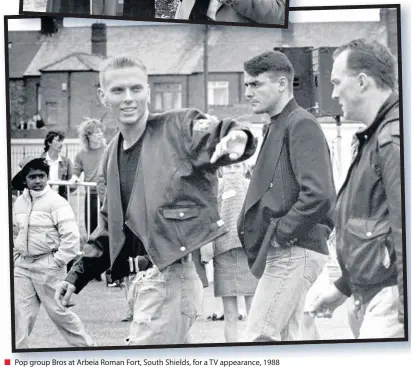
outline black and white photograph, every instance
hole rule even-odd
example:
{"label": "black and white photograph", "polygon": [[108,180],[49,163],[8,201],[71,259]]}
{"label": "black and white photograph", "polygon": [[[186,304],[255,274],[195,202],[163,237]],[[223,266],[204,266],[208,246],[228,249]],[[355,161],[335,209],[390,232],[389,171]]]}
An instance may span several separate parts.
{"label": "black and white photograph", "polygon": [[[400,32],[400,6],[294,8],[290,11],[288,28],[258,27],[57,16],[7,16],[5,42],[7,87],[11,286],[12,352],[177,347],[407,341],[405,207]],[[47,3],[33,0],[30,5]]]}
{"label": "black and white photograph", "polygon": [[89,15],[131,18],[139,20],[168,19],[189,20],[187,21],[214,23],[219,22],[235,24],[266,25],[281,27],[286,27],[289,9],[289,0],[20,0],[20,8],[23,13],[32,13],[43,12],[47,14],[62,14],[66,16],[76,15],[85,16]]}

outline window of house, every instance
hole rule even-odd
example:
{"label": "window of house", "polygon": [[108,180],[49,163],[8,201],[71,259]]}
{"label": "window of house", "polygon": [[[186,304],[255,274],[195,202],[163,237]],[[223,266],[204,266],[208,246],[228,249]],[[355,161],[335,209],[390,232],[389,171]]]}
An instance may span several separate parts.
{"label": "window of house", "polygon": [[171,109],[180,108],[182,107],[182,85],[179,83],[155,83],[154,86],[155,95],[154,101],[155,111],[163,111]]}
{"label": "window of house", "polygon": [[296,77],[295,75],[293,82],[293,85],[294,89],[299,89],[301,86],[301,82],[300,77]]}
{"label": "window of house", "polygon": [[211,105],[229,105],[229,82],[227,81],[209,81],[208,84],[208,104]]}

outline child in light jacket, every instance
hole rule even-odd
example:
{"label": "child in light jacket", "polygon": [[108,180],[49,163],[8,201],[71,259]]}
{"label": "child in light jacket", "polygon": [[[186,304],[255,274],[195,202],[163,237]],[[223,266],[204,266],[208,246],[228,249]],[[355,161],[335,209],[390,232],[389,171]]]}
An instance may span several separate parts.
{"label": "child in light jacket", "polygon": [[61,310],[54,299],[55,287],[66,275],[66,264],[75,257],[79,249],[80,236],[74,214],[68,202],[47,184],[49,173],[49,166],[44,158],[36,158],[28,157],[21,163],[22,169],[15,176],[12,181],[13,189],[24,192],[16,200],[13,207],[14,225],[17,236],[14,240],[14,291],[15,313],[16,348],[29,348],[28,339],[33,329],[41,303],[51,319],[69,344],[78,347],[85,347],[95,345],[92,339],[86,332],[82,323],[77,315],[67,308]]}

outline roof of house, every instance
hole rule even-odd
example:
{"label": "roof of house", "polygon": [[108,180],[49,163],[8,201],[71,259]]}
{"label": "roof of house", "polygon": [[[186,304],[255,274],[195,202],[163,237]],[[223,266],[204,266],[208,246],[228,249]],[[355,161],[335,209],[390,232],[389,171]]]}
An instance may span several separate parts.
{"label": "roof of house", "polygon": [[41,47],[44,37],[37,31],[9,31],[7,35],[9,59],[8,65],[9,69],[9,78],[22,78],[29,65]]}
{"label": "roof of house", "polygon": [[[198,31],[199,25],[165,25],[159,26],[151,24],[151,25],[107,27],[107,55],[112,56],[122,54],[128,54],[138,57],[146,65],[149,74],[189,74],[202,56],[202,33]],[[69,28],[61,28],[59,32],[44,43],[28,68],[25,75],[40,75],[40,70],[51,63],[55,63],[74,53],[91,53],[91,27],[71,27]],[[197,28],[194,32],[191,28]]]}
{"label": "roof of house", "polygon": [[[320,23],[295,23],[290,30],[270,28],[225,26],[209,26],[208,44],[209,48],[209,72],[242,72],[243,62],[261,52],[283,46],[288,39],[293,47],[304,47],[337,46],[358,37],[377,38],[381,32],[379,22],[324,22]],[[149,75],[181,74],[186,75],[203,70],[203,53],[204,25],[190,24],[166,24],[158,25],[151,23],[146,25],[107,27],[107,55],[112,56],[127,53],[140,58],[147,67]],[[91,55],[91,27],[61,28],[57,34],[46,39],[25,72],[26,76],[40,75],[40,70],[82,70],[89,67],[93,70],[98,70],[99,58],[85,55]],[[293,32],[293,42],[291,36],[289,32]]]}
{"label": "roof of house", "polygon": [[[209,63],[208,68],[209,72],[243,72],[243,62],[262,52],[269,51],[276,47],[282,47],[286,46],[297,47],[311,47],[316,48],[330,46],[339,46],[356,38],[375,38],[379,37],[380,28],[378,22],[324,22],[320,23],[294,23],[289,30],[269,28],[234,27],[216,26],[212,28],[209,44]],[[193,71],[199,72],[203,72],[203,61],[200,60]],[[293,41],[285,44],[285,40],[291,40],[292,38],[289,32],[293,32]]]}
{"label": "roof of house", "polygon": [[73,53],[66,56],[62,59],[56,61],[41,68],[40,71],[44,72],[47,71],[99,71],[99,67],[104,58],[99,55],[92,55],[84,53]]}

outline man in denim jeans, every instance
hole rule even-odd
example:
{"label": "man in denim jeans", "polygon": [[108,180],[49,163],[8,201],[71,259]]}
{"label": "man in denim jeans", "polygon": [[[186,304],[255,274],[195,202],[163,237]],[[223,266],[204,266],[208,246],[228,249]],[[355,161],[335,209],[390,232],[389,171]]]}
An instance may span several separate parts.
{"label": "man in denim jeans", "polygon": [[105,61],[100,72],[100,87],[98,91],[101,102],[107,107],[119,126],[119,132],[110,143],[101,160],[102,177],[107,190],[101,211],[101,222],[83,249],[84,254],[73,266],[66,279],[56,292],[56,299],[62,307],[66,306],[73,292],[77,293],[96,275],[110,268],[113,281],[134,272],[138,273],[133,288],[135,296],[133,319],[127,344],[140,345],[184,343],[189,329],[201,311],[203,287],[191,257],[194,251],[224,234],[227,230],[218,213],[216,196],[218,167],[249,158],[256,150],[256,141],[249,129],[242,127],[234,120],[218,121],[208,117],[195,109],[178,109],[154,115],[149,113],[150,90],[146,68],[141,61],[125,56],[119,56]]}
{"label": "man in denim jeans", "polygon": [[377,42],[358,39],[340,47],[335,51],[331,80],[334,86],[332,97],[339,100],[345,119],[363,122],[367,126],[355,134],[353,159],[346,178],[338,194],[335,216],[337,240],[337,256],[343,275],[314,302],[310,311],[318,317],[332,317],[334,310],[350,296],[353,307],[351,319],[360,322],[359,338],[405,338],[404,321],[403,253],[402,228],[402,208],[405,201],[402,197],[400,124],[399,117],[399,98],[397,91],[396,60],[387,47]]}
{"label": "man in denim jeans", "polygon": [[298,340],[301,325],[306,294],[326,263],[328,251],[327,240],[333,226],[330,214],[335,198],[332,170],[327,141],[315,117],[297,105],[293,95],[293,85],[294,73],[293,67],[286,55],[277,51],[271,51],[259,55],[244,63],[245,96],[250,102],[253,112],[257,114],[267,113],[270,117],[270,124],[264,136],[261,150],[258,156],[244,204],[238,222],[238,233],[248,258],[250,268],[259,281],[247,321],[245,336],[246,341],[258,342],[288,340]]}

